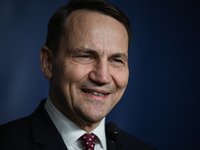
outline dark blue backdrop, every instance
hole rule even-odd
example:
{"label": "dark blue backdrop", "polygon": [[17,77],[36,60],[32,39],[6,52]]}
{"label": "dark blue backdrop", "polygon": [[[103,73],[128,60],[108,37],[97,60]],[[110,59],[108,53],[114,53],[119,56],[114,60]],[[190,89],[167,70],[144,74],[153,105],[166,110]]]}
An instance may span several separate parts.
{"label": "dark blue backdrop", "polygon": [[[130,80],[125,94],[120,102],[108,116],[106,121],[115,121],[122,129],[155,146],[160,150],[200,150],[200,70],[200,0],[151,0],[111,0],[109,1],[121,8],[129,17],[132,23],[133,39],[129,52]],[[40,48],[44,45],[46,34],[46,29],[49,18],[58,7],[66,4],[66,0],[42,0],[29,1],[25,0],[0,0],[0,100],[0,124],[28,115],[36,108],[41,100],[47,96],[48,90],[48,82],[41,73],[39,56],[40,52]]]}

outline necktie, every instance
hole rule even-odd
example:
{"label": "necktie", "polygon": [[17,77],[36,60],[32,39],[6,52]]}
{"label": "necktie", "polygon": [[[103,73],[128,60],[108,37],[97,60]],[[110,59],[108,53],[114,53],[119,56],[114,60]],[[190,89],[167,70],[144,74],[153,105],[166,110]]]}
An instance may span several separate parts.
{"label": "necktie", "polygon": [[93,134],[89,134],[87,133],[83,135],[78,139],[81,140],[82,145],[84,150],[94,150],[95,143],[96,137],[97,136]]}

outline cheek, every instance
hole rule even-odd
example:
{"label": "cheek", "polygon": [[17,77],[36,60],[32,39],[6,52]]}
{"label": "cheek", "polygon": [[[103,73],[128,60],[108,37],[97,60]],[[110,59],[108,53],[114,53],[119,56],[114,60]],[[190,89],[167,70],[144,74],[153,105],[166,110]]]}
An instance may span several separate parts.
{"label": "cheek", "polygon": [[127,88],[126,87],[128,83],[129,73],[128,69],[126,70],[121,70],[116,73],[113,74],[113,78],[116,84],[116,86],[120,88],[121,89]]}
{"label": "cheek", "polygon": [[75,83],[79,82],[80,81],[88,75],[90,71],[90,67],[88,66],[81,65],[74,63],[68,63],[68,65],[67,63],[63,69],[63,75],[68,82]]}

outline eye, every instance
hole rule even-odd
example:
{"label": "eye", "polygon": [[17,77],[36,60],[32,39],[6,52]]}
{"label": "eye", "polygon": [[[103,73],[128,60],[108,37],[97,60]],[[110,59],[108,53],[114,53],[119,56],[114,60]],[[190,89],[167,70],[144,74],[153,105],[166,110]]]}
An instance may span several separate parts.
{"label": "eye", "polygon": [[125,66],[125,61],[123,59],[117,58],[112,58],[114,59],[110,59],[110,61],[111,65],[115,68],[116,66],[117,68],[120,67]]}
{"label": "eye", "polygon": [[95,61],[95,59],[92,55],[84,54],[80,54],[78,55],[73,57],[73,60],[82,64],[87,64],[91,63]]}
{"label": "eye", "polygon": [[88,59],[92,57],[89,55],[80,55],[79,57],[84,59]]}
{"label": "eye", "polygon": [[115,65],[121,65],[125,64],[123,60],[119,58],[115,58],[111,59],[111,62]]}
{"label": "eye", "polygon": [[113,62],[118,63],[123,63],[123,61],[119,59],[113,59]]}

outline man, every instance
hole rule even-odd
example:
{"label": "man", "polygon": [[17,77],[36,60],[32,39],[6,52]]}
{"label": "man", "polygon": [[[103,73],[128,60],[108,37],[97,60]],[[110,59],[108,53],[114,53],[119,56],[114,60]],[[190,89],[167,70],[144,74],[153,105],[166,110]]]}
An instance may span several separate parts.
{"label": "man", "polygon": [[[105,117],[120,100],[127,86],[129,74],[128,63],[128,47],[130,43],[131,33],[129,20],[119,9],[107,2],[102,0],[71,0],[68,5],[61,8],[53,15],[49,22],[47,38],[45,46],[41,50],[41,65],[43,74],[49,81],[50,85],[48,98],[42,101],[40,105],[33,114],[28,117],[6,124],[0,127],[0,150],[9,149],[9,150],[16,149],[30,149],[37,150],[41,149],[50,150],[56,149],[63,150],[74,150],[85,149],[87,145],[91,146],[86,149],[104,150],[108,149],[112,150],[117,148],[123,150],[153,150],[154,148],[122,131],[118,142],[114,144],[106,138],[105,131]],[[84,142],[84,138],[88,138],[88,141]]]}

